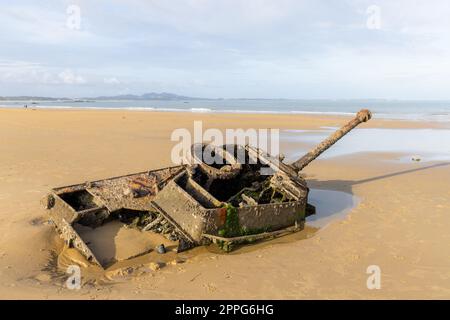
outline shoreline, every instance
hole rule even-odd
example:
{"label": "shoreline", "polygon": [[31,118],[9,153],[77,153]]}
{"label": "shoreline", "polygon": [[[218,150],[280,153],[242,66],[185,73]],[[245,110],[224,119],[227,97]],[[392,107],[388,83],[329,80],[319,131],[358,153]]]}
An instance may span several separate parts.
{"label": "shoreline", "polygon": [[[58,110],[95,111],[144,112],[195,114],[240,115],[280,115],[330,117],[352,117],[358,110],[354,112],[320,111],[279,111],[269,110],[265,111],[251,110],[216,110],[209,108],[195,107],[186,109],[182,108],[146,107],[98,107],[62,106],[49,106],[31,105],[26,108],[19,106],[15,107],[10,105],[0,105],[0,110],[15,110],[20,109],[43,110]],[[439,123],[450,126],[450,113],[381,113],[373,112],[374,116],[381,120],[391,121],[422,122]]]}
{"label": "shoreline", "polygon": [[[241,120],[244,122],[255,117],[266,120],[263,122],[268,124],[265,128],[272,128],[269,124],[270,120],[281,122],[282,126],[278,129],[294,130],[299,128],[295,125],[288,127],[282,122],[294,124],[295,119],[301,119],[302,128],[309,129],[317,128],[317,126],[308,126],[308,119],[325,123],[322,127],[327,127],[340,126],[334,122],[352,118],[356,112],[343,114],[313,113],[252,113],[224,112],[202,112],[180,111],[167,111],[155,110],[144,108],[146,110],[136,109],[102,108],[74,108],[70,107],[66,108],[34,108],[30,107],[26,108],[6,108],[0,107],[0,114],[3,112],[20,112],[33,111],[55,113],[62,112],[66,112],[90,115],[96,114],[99,115],[113,114],[128,115],[153,115],[156,117],[173,117],[177,118],[181,116],[192,121],[198,118],[202,118],[207,120],[216,118],[233,119]],[[371,121],[364,125],[367,128],[383,128],[402,129],[407,128],[414,129],[419,128],[442,129],[450,129],[450,121],[417,120],[401,119],[377,118],[377,114],[373,114]],[[242,127],[234,123],[228,128],[235,128]],[[328,126],[327,123],[333,123]]]}

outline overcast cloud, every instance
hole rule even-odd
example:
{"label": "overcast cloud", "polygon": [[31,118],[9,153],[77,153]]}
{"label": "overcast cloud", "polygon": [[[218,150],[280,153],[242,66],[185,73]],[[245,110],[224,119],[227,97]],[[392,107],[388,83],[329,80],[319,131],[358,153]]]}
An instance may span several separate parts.
{"label": "overcast cloud", "polygon": [[12,1],[0,0],[0,95],[30,95],[74,97],[162,91],[201,97],[248,98],[386,98],[413,99],[450,99],[450,0],[416,1],[412,0],[348,1],[286,0],[220,0],[120,1],[116,0],[30,1]]}

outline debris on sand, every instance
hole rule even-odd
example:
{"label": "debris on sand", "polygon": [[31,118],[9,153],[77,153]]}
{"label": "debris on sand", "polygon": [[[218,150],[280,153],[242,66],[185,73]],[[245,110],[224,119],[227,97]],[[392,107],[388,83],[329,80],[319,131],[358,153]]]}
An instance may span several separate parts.
{"label": "debris on sand", "polygon": [[158,253],[160,254],[164,254],[166,253],[166,249],[164,245],[165,244],[161,244],[156,247],[158,248],[156,248]]}

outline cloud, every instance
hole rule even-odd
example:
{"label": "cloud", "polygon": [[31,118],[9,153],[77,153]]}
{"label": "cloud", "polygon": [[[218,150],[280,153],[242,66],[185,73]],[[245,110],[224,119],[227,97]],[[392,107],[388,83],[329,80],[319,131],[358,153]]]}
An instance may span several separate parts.
{"label": "cloud", "polygon": [[26,84],[30,83],[41,84],[54,84],[57,82],[52,72],[39,63],[23,61],[11,60],[0,60],[0,81],[5,82],[11,83]]}
{"label": "cloud", "polygon": [[104,78],[103,81],[105,84],[110,84],[114,85],[122,83],[115,77],[110,77],[108,78]]}
{"label": "cloud", "polygon": [[[303,98],[322,97],[329,98],[370,96],[404,98],[450,98],[446,84],[450,81],[450,3],[446,0],[436,0],[431,4],[414,0],[353,0],[337,1],[315,0],[184,0],[74,1],[80,7],[80,28],[67,28],[68,7],[73,1],[43,0],[37,5],[35,1],[26,0],[4,4],[0,13],[0,81],[17,94],[26,89],[57,94],[61,92],[75,96],[90,93],[94,95],[112,94],[125,84],[131,93],[150,91],[172,91],[180,94],[211,97],[274,97]],[[382,25],[380,30],[368,30],[367,25],[367,8],[374,4],[380,7]],[[426,94],[421,89],[425,78],[427,87]]]}
{"label": "cloud", "polygon": [[28,84],[49,85],[70,84],[68,85],[81,84],[85,84],[86,82],[85,78],[76,74],[70,69],[59,71],[54,68],[48,67],[40,63],[23,61],[7,60],[0,60],[0,81],[9,83]]}
{"label": "cloud", "polygon": [[86,81],[82,76],[78,75],[75,74],[72,70],[68,69],[66,69],[58,74],[58,78],[65,84],[82,84],[86,83]]}
{"label": "cloud", "polygon": [[34,4],[19,4],[3,5],[0,14],[1,27],[0,32],[0,38],[12,39],[10,34],[14,34],[15,39],[20,39],[21,42],[35,44],[65,44],[77,42],[87,42],[95,40],[95,35],[86,28],[75,29],[69,27],[69,22],[71,18],[64,5],[53,5],[48,2],[44,2],[37,6]]}

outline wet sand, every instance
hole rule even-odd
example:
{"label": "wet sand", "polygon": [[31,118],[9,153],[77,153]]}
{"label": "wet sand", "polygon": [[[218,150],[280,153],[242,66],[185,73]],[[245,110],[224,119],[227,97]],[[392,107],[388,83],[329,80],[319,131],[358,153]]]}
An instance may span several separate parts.
{"label": "wet sand", "polygon": [[[99,284],[89,283],[79,290],[69,290],[64,285],[65,276],[57,267],[57,255],[64,249],[52,227],[46,223],[39,201],[51,187],[67,185],[170,165],[170,151],[175,142],[170,142],[170,134],[175,127],[192,129],[194,120],[203,120],[205,128],[246,128],[315,129],[338,126],[346,122],[348,118],[295,115],[237,115],[141,112],[137,111],[23,110],[1,110],[0,117],[0,299],[34,298],[81,299],[132,298],[136,299],[249,298],[303,299],[314,298],[450,298],[450,163],[445,161],[416,162],[391,161],[407,155],[390,152],[369,152],[319,159],[303,170],[311,188],[346,192],[360,201],[343,220],[336,220],[319,230],[309,227],[300,233],[239,249],[231,254],[222,254],[211,248],[197,248],[177,259],[174,253],[160,261],[159,269],[150,264],[152,259],[161,259],[155,255],[148,259],[137,257],[136,265],[142,265],[133,276],[121,278],[120,272],[110,273],[110,278]],[[392,121],[375,119],[362,127],[395,129],[446,128],[446,123]],[[382,271],[381,290],[368,290],[366,269],[369,265],[378,265]],[[285,152],[305,143],[297,142],[284,144]],[[72,259],[78,259],[75,252],[69,252]]]}

